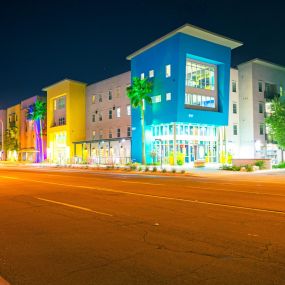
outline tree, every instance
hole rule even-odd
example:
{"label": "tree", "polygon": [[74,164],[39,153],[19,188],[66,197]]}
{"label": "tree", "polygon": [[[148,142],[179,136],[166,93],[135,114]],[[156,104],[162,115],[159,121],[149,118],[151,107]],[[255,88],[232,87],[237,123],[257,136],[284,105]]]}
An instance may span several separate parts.
{"label": "tree", "polygon": [[18,151],[19,149],[19,144],[17,138],[17,134],[18,128],[15,126],[9,127],[11,128],[6,129],[5,133],[5,137],[4,138],[5,142],[4,147],[6,152],[8,153],[8,151]]}
{"label": "tree", "polygon": [[43,135],[42,120],[43,122],[46,116],[46,102],[37,99],[35,103],[29,106],[27,111],[26,118],[29,120],[33,121],[34,123],[36,134],[37,143],[37,147],[40,148],[40,161],[44,161],[44,152],[43,139]]}
{"label": "tree", "polygon": [[[278,145],[281,149],[283,154],[283,150],[285,149],[285,102],[282,97],[281,99],[275,98],[272,102],[271,109],[272,107],[272,112],[270,116],[266,118],[266,123],[269,127],[272,138],[276,141]],[[283,160],[283,155],[282,156],[282,162]]]}
{"label": "tree", "polygon": [[127,96],[129,97],[132,107],[136,108],[140,108],[141,119],[142,137],[142,164],[146,164],[145,151],[145,113],[144,115],[145,109],[145,105],[144,107],[145,102],[151,105],[152,101],[152,100],[150,96],[149,96],[152,91],[152,86],[153,86],[152,82],[149,81],[148,78],[142,79],[135,77],[134,77],[132,81],[132,85],[131,86],[127,88]]}

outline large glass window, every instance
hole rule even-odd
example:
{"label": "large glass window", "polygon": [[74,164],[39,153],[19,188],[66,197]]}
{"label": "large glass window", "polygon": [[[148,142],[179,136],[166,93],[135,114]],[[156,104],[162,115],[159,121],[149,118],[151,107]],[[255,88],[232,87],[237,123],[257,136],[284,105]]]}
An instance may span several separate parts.
{"label": "large glass window", "polygon": [[195,62],[188,59],[187,58],[186,67],[186,86],[203,89],[210,90],[215,90],[215,66],[208,65],[201,63]]}
{"label": "large glass window", "polygon": [[215,98],[211,96],[206,96],[195,94],[187,94],[186,92],[185,99],[185,104],[188,105],[204,107],[209,108],[215,108]]}

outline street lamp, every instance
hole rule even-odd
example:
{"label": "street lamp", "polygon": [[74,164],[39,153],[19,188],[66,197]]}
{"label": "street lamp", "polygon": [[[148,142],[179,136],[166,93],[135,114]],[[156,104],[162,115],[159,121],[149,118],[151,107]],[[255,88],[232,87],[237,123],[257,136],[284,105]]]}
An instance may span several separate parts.
{"label": "street lamp", "polygon": [[161,151],[160,155],[161,167],[162,170],[162,152],[163,154],[162,147],[162,139],[155,139],[155,141],[159,141],[160,143],[160,153]]}

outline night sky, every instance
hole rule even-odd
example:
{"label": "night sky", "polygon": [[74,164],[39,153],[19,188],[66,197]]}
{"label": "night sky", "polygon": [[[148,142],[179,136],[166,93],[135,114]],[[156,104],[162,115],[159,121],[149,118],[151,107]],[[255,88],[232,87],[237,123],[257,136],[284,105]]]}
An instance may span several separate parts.
{"label": "night sky", "polygon": [[62,79],[68,78],[85,82],[89,84],[129,70],[130,66],[126,56],[161,36],[186,23],[192,24],[243,42],[244,46],[233,51],[232,58],[232,66],[257,57],[280,64],[285,66],[285,9],[281,1],[237,1],[192,0],[136,1],[77,1],[73,0],[65,1],[6,1],[0,7],[0,109],[17,103],[21,100],[42,93],[41,89]]}

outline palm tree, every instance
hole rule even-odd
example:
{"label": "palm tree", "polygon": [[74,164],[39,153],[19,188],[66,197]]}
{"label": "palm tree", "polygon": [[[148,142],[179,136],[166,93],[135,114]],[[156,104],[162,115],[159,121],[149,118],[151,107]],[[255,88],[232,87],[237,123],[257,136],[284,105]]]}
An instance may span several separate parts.
{"label": "palm tree", "polygon": [[28,110],[27,111],[26,118],[34,122],[35,126],[37,141],[38,143],[39,141],[38,148],[40,145],[40,161],[44,161],[44,153],[43,138],[42,121],[45,119],[47,110],[46,109],[46,102],[37,99],[35,103],[29,106]]}
{"label": "palm tree", "polygon": [[152,82],[149,81],[148,78],[142,79],[135,77],[134,77],[132,81],[132,85],[131,86],[127,88],[127,96],[129,97],[132,107],[136,108],[140,108],[141,119],[142,137],[142,164],[146,164],[145,153],[145,121],[145,113],[144,115],[145,107],[145,102],[150,104],[152,103],[152,99],[149,95],[152,91],[152,86],[153,86]]}

